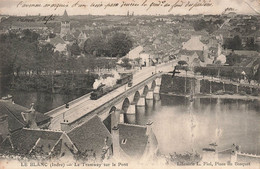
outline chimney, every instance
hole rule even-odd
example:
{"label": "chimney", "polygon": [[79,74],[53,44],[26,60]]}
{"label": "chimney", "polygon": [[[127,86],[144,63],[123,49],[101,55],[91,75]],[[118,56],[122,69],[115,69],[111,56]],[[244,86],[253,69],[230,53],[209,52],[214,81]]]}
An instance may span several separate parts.
{"label": "chimney", "polygon": [[120,158],[120,150],[119,135],[119,127],[114,126],[112,129],[112,133],[111,131],[112,136],[113,150],[113,156],[116,158]]}
{"label": "chimney", "polygon": [[8,119],[8,115],[4,114],[0,116],[0,139],[1,137],[0,142],[0,144],[6,139],[9,134]]}
{"label": "chimney", "polygon": [[34,106],[34,102],[33,104],[32,102],[31,107],[28,111],[24,112],[21,112],[21,114],[24,120],[27,124],[27,127],[30,128],[34,129],[38,129],[38,127],[36,123],[36,114],[35,110],[33,106]]}

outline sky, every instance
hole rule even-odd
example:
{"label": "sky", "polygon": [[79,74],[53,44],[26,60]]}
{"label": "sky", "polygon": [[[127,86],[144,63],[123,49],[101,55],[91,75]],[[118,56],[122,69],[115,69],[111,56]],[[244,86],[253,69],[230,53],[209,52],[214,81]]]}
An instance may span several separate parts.
{"label": "sky", "polygon": [[[62,15],[65,9],[66,9],[69,15],[86,15],[90,14],[95,15],[105,15],[109,14],[116,15],[125,15],[128,11],[137,15],[165,15],[169,14],[178,15],[176,14],[182,15],[191,14],[189,15],[198,14],[220,14],[227,10],[226,13],[233,12],[240,14],[255,14],[260,15],[260,0],[0,0],[0,14],[5,15],[39,15]],[[133,3],[139,6],[120,6],[123,4],[130,4]],[[196,7],[190,8],[195,4],[207,5],[202,7]],[[59,5],[58,8],[52,6],[44,7],[46,4],[55,5]],[[38,5],[38,7],[27,7],[31,5]],[[93,7],[94,4],[97,7]]]}

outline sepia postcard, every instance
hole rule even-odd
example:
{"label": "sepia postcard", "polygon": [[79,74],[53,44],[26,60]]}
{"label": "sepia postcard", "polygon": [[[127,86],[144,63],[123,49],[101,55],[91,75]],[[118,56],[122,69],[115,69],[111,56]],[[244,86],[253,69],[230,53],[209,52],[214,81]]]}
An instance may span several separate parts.
{"label": "sepia postcard", "polygon": [[260,0],[81,0],[0,0],[0,169],[45,169],[76,168],[80,169],[111,168],[133,169],[138,168],[182,168],[245,168],[260,169],[260,163]]}

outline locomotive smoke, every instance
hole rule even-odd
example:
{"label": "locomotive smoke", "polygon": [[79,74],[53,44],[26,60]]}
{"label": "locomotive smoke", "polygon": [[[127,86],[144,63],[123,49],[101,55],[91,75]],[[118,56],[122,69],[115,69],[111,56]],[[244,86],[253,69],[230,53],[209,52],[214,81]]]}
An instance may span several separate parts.
{"label": "locomotive smoke", "polygon": [[120,75],[115,71],[110,72],[113,74],[113,77],[108,77],[104,79],[101,77],[99,79],[95,79],[95,82],[93,84],[93,89],[96,89],[102,84],[106,85],[107,87],[111,87],[115,85],[117,80],[120,79]]}

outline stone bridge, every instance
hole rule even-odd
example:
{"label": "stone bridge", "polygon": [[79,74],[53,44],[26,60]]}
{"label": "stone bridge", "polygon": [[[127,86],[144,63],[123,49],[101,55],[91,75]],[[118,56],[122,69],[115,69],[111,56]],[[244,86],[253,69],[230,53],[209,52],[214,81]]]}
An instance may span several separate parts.
{"label": "stone bridge", "polygon": [[[116,90],[120,90],[119,94],[115,95],[108,93],[107,95],[103,96],[106,101],[102,104],[100,99],[96,100],[90,100],[83,103],[87,106],[92,107],[92,106],[89,102],[94,101],[98,103],[100,102],[96,108],[94,105],[92,110],[83,113],[79,113],[79,116],[76,107],[74,112],[73,108],[69,111],[74,113],[73,118],[66,119],[66,116],[61,123],[61,130],[67,131],[75,127],[83,122],[87,120],[91,117],[96,114],[102,119],[109,130],[115,126],[119,123],[135,123],[136,113],[138,112],[135,110],[139,109],[138,113],[139,112],[143,112],[148,107],[153,106],[153,101],[160,100],[159,94],[161,82],[161,77],[162,73],[158,73],[156,74],[152,73],[148,78],[140,82],[135,84],[130,88],[126,89],[126,85],[122,86]],[[81,112],[87,109],[87,108],[80,109]]]}

